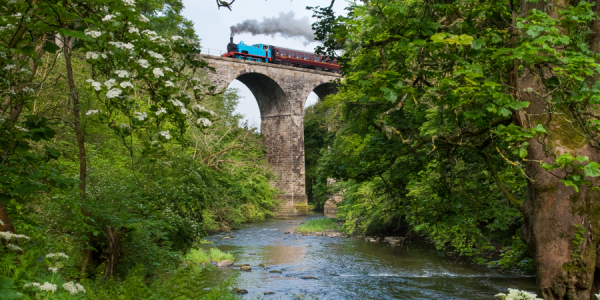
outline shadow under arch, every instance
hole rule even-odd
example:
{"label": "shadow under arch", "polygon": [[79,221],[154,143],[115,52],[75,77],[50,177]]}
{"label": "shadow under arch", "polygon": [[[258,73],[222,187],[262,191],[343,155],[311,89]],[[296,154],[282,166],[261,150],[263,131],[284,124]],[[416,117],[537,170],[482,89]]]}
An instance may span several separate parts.
{"label": "shadow under arch", "polygon": [[313,92],[318,96],[319,100],[320,101],[324,100],[325,97],[331,94],[336,94],[338,91],[338,87],[336,83],[332,82],[326,82],[320,84],[313,89]]}
{"label": "shadow under arch", "polygon": [[278,83],[271,78],[261,73],[245,73],[238,76],[236,79],[248,87],[254,96],[258,104],[261,116],[261,118],[280,115],[285,113],[289,113],[291,109],[287,96]]}

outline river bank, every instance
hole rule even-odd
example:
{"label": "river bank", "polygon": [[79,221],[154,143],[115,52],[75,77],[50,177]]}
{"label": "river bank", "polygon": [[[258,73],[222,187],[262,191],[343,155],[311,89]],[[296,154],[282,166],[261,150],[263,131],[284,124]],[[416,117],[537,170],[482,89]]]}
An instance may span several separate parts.
{"label": "river bank", "polygon": [[[244,224],[232,233],[218,233],[205,238],[223,251],[229,251],[234,255],[236,264],[249,264],[252,270],[242,273],[236,268],[224,268],[219,271],[226,275],[240,273],[235,286],[248,291],[244,298],[271,297],[278,299],[294,299],[305,296],[323,299],[490,299],[496,294],[514,288],[531,291],[535,289],[535,277],[478,267],[445,259],[428,243],[417,241],[400,246],[392,246],[388,243],[368,242],[364,239],[307,235],[292,233],[299,224],[323,216],[317,214],[303,217],[270,220],[254,223]],[[265,296],[264,292],[274,292],[272,296]],[[223,239],[230,236],[235,238]]]}

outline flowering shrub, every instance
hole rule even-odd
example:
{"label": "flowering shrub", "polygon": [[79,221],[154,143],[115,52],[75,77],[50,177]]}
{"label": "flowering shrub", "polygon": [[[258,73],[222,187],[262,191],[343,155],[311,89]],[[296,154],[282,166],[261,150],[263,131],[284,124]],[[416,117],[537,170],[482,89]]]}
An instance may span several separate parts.
{"label": "flowering shrub", "polygon": [[532,293],[525,291],[514,289],[512,289],[508,288],[509,292],[508,294],[500,293],[495,296],[496,297],[500,298],[503,300],[544,300],[536,297],[538,296],[534,293]]}

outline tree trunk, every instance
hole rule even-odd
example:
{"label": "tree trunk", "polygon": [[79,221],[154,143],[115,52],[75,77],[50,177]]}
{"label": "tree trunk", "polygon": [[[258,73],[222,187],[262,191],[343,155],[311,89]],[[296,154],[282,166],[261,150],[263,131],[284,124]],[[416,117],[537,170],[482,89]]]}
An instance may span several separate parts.
{"label": "tree trunk", "polygon": [[[565,170],[559,169],[549,172],[542,168],[540,162],[552,164],[560,155],[568,153],[574,156],[588,156],[591,161],[600,161],[600,152],[590,145],[568,107],[555,107],[549,112],[548,102],[539,96],[546,93],[540,79],[541,75],[548,77],[552,75],[552,69],[524,69],[519,79],[517,92],[531,87],[534,92],[520,93],[521,100],[531,103],[526,111],[527,119],[522,114],[517,123],[523,127],[530,128],[540,124],[548,131],[547,135],[529,140],[528,155],[526,165],[526,172],[529,177],[528,184],[528,194],[523,204],[522,211],[525,218],[525,223],[521,231],[521,237],[527,244],[536,268],[538,292],[544,299],[596,299],[593,289],[598,289],[598,283],[594,283],[596,277],[600,277],[595,272],[598,263],[596,250],[600,236],[598,217],[593,212],[598,210],[593,201],[600,196],[599,191],[593,191],[582,185],[579,193],[559,181],[565,176]],[[556,17],[559,7],[567,7],[568,2],[563,0],[551,0],[537,3],[521,1],[522,16],[534,8]],[[576,242],[575,237],[581,228],[585,231],[582,242]],[[598,187],[598,180],[593,178],[585,178],[591,181]]]}
{"label": "tree trunk", "polygon": [[78,148],[79,166],[79,174],[81,182],[79,188],[81,192],[81,195],[84,200],[86,199],[86,192],[87,170],[86,153],[84,135],[81,127],[80,118],[80,105],[74,79],[72,65],[71,61],[72,57],[71,48],[72,39],[65,36],[63,36],[63,45],[67,74],[70,95],[73,105],[74,128],[76,136]]}
{"label": "tree trunk", "polygon": [[120,227],[119,231],[115,232],[113,227],[107,225],[106,229],[108,240],[108,245],[106,266],[105,273],[106,278],[115,276],[116,272],[116,268],[120,257],[121,243],[122,239],[128,231],[126,227]]}

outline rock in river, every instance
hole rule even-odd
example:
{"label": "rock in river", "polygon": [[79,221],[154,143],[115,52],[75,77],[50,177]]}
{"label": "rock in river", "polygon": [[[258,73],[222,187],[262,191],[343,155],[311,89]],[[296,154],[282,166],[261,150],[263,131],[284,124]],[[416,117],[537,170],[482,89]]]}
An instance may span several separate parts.
{"label": "rock in river", "polygon": [[248,290],[244,289],[235,288],[231,291],[234,293],[241,294],[248,294]]}
{"label": "rock in river", "polygon": [[303,279],[315,279],[315,280],[319,278],[317,278],[312,276],[304,276],[300,278]]}
{"label": "rock in river", "polygon": [[277,273],[281,274],[283,272],[281,271],[276,270],[272,270],[268,272],[271,273]]}
{"label": "rock in river", "polygon": [[229,260],[223,260],[217,263],[218,268],[219,267],[227,267],[232,265],[233,263],[233,261]]}
{"label": "rock in river", "polygon": [[275,294],[275,292],[270,291],[266,291],[265,290],[264,295],[268,295]]}
{"label": "rock in river", "polygon": [[251,271],[251,267],[249,266],[242,266],[240,269],[240,271]]}
{"label": "rock in river", "polygon": [[265,266],[265,265],[261,263],[261,264],[258,265],[258,267],[264,268]]}

